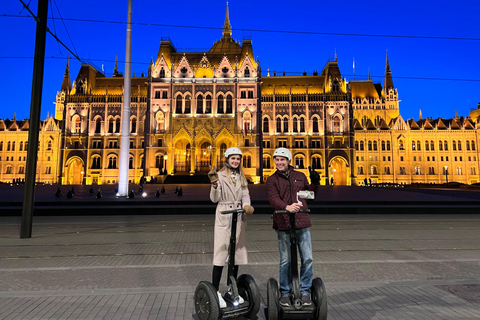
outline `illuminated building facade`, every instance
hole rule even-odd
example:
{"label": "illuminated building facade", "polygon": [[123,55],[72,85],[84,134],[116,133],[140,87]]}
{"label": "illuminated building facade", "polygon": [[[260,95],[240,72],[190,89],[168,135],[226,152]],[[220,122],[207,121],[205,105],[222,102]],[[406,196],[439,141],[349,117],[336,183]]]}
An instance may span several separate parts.
{"label": "illuminated building facade", "polygon": [[[371,81],[347,81],[341,76],[336,57],[327,63],[319,74],[292,76],[270,72],[262,78],[260,63],[254,57],[251,39],[244,39],[241,44],[233,39],[227,8],[222,37],[207,52],[178,52],[169,38],[162,38],[155,62],[151,61],[147,76],[132,77],[131,93],[129,181],[137,184],[142,176],[162,182],[167,175],[205,175],[211,165],[222,167],[224,150],[237,145],[244,152],[243,165],[250,182],[263,182],[274,170],[273,151],[280,146],[288,147],[293,153],[292,165],[308,174],[307,167],[313,165],[322,177],[321,184],[360,185],[367,183],[443,183],[447,180],[470,184],[479,182],[478,123],[480,109],[474,111],[466,118],[439,119],[423,118],[404,121],[399,111],[398,93],[394,86],[387,55],[384,85]],[[83,65],[71,86],[68,62],[62,85],[56,97],[55,119],[51,117],[42,123],[37,181],[67,184],[117,184],[118,178],[121,116],[124,80],[115,63],[114,76],[108,77],[89,65]],[[28,121],[16,121],[0,120],[0,181],[7,182],[24,177]]]}

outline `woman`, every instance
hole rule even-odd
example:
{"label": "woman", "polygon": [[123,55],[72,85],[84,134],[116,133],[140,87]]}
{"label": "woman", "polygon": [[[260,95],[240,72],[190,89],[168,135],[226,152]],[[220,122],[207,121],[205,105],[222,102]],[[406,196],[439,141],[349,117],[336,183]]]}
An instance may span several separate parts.
{"label": "woman", "polygon": [[[244,208],[246,214],[252,214],[254,210],[251,204],[248,188],[248,183],[242,169],[241,163],[242,157],[242,153],[240,149],[233,147],[226,150],[224,167],[217,173],[214,166],[208,174],[211,182],[210,197],[213,203],[218,203],[216,210],[214,237],[214,252],[212,282],[217,290],[220,304],[220,308],[226,308],[226,303],[219,291],[219,286],[223,268],[228,259],[228,249],[230,240],[231,224],[232,218],[231,214],[222,214],[219,212],[240,208]],[[238,220],[237,225],[236,243],[234,277],[237,278],[238,272],[238,265],[243,265],[247,264],[246,236],[246,218],[243,214]],[[239,303],[244,303],[241,297]]]}

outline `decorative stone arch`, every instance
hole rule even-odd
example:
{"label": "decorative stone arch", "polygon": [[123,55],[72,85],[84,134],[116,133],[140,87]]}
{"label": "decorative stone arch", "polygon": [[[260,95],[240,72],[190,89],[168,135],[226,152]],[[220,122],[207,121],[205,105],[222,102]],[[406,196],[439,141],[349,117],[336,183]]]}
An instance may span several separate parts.
{"label": "decorative stone arch", "polygon": [[307,159],[304,153],[302,152],[298,152],[294,154],[293,157],[291,164],[297,169],[303,169],[307,168]]}
{"label": "decorative stone arch", "polygon": [[66,176],[65,177],[65,184],[70,185],[79,185],[83,184],[83,177],[85,173],[85,169],[84,160],[80,157],[75,155],[70,157],[69,158],[66,162],[65,169]]}
{"label": "decorative stone arch", "polygon": [[[251,77],[253,78],[257,76],[256,68],[255,68],[254,64],[251,60],[249,56],[248,51],[245,56],[240,65],[240,67],[238,71],[238,77]],[[249,74],[248,76],[245,76],[245,72],[246,68],[248,68]]]}
{"label": "decorative stone arch", "polygon": [[[218,67],[216,70],[216,77],[219,78],[232,78],[235,76],[233,67],[229,60],[227,56],[224,56],[218,65]],[[224,72],[225,68],[228,69],[227,73]]]}
{"label": "decorative stone arch", "polygon": [[[346,155],[336,154],[338,155],[330,154],[330,160],[328,166],[328,176],[330,180],[328,183],[332,185],[332,177],[333,179],[333,185],[350,185],[351,181],[350,182],[349,169],[348,156]],[[345,153],[344,151],[340,151],[341,153]]]}
{"label": "decorative stone arch", "polygon": [[159,78],[160,76],[161,70],[163,69],[165,78],[170,78],[171,76],[171,71],[162,53],[162,54],[159,60],[158,59],[155,65],[152,73],[152,77],[155,78]]}
{"label": "decorative stone arch", "polygon": [[310,165],[312,168],[315,167],[315,169],[322,169],[323,165],[322,166],[323,160],[322,162],[323,157],[321,153],[318,153],[316,152],[311,155],[311,161]]}
{"label": "decorative stone arch", "polygon": [[[174,73],[173,77],[176,78],[191,78],[195,75],[186,56],[184,55],[180,60],[180,61],[175,70]],[[181,72],[184,71],[186,72]]]}

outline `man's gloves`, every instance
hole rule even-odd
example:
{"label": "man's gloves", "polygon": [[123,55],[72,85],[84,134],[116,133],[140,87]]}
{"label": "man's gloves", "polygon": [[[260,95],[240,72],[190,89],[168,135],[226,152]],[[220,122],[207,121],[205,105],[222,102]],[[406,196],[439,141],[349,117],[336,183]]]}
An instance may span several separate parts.
{"label": "man's gloves", "polygon": [[218,181],[218,174],[217,174],[215,166],[210,166],[210,171],[208,173],[208,177],[210,180],[210,181],[212,184]]}
{"label": "man's gloves", "polygon": [[249,205],[245,205],[244,208],[246,216],[247,215],[252,215],[254,212],[254,207]]}
{"label": "man's gloves", "polygon": [[310,166],[308,167],[309,171],[310,179],[312,184],[315,185],[320,185],[320,177],[319,173],[315,171],[315,167],[313,165],[313,170]]}

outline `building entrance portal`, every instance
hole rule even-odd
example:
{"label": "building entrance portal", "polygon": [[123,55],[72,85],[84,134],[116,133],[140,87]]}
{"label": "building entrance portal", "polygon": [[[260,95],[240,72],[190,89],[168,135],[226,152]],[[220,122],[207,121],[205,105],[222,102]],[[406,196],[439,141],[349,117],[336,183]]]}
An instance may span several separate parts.
{"label": "building entrance portal", "polygon": [[205,142],[201,144],[200,153],[197,158],[198,160],[196,166],[197,173],[198,172],[207,172],[210,170],[210,166],[212,162],[212,146],[209,142]]}
{"label": "building entrance portal", "polygon": [[176,173],[186,173],[190,172],[191,156],[191,145],[185,140],[179,140],[175,145],[175,150],[174,169]]}
{"label": "building entrance portal", "polygon": [[79,158],[73,158],[68,161],[67,166],[67,175],[66,173],[67,180],[67,184],[72,185],[81,185],[83,181],[84,169],[83,161]]}
{"label": "building entrance portal", "polygon": [[[330,178],[329,184],[338,185],[348,185],[347,174],[347,164],[346,160],[342,157],[335,157],[330,161],[329,168],[329,180]],[[333,177],[333,182],[332,180]]]}

